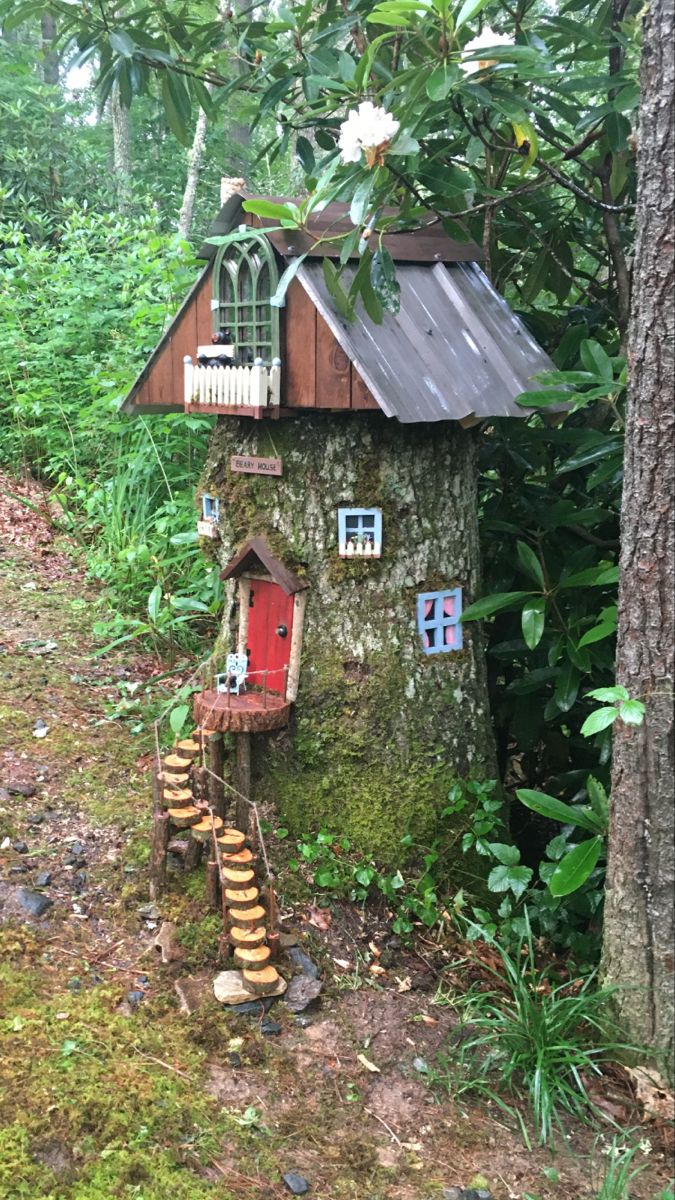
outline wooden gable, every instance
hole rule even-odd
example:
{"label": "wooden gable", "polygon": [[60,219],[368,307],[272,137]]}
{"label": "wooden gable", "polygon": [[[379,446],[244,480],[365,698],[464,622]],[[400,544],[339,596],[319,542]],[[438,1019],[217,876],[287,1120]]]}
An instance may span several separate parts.
{"label": "wooden gable", "polygon": [[[281,397],[283,410],[316,409],[332,411],[357,410],[379,410],[379,405],[366,387],[356,369],[297,279],[289,287],[285,306],[281,311]],[[210,344],[212,332],[211,296],[212,292],[212,261],[205,268],[142,370],[125,400],[124,412],[182,411],[184,407],[183,363],[186,356],[195,358],[198,345]],[[260,414],[246,411],[241,409],[241,416]]]}

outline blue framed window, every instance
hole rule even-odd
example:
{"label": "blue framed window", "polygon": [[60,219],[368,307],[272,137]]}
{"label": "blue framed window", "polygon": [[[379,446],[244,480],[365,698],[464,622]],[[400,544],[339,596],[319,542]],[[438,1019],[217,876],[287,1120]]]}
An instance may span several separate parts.
{"label": "blue framed window", "polygon": [[219,515],[219,499],[206,494],[202,496],[202,511],[203,519],[217,522]]}
{"label": "blue framed window", "polygon": [[370,557],[377,558],[381,557],[382,537],[382,511],[377,508],[345,508],[338,508],[338,529],[339,553],[341,557]]}
{"label": "blue framed window", "polygon": [[460,620],[462,609],[462,589],[458,587],[450,590],[425,593],[419,594],[417,600],[417,618],[418,630],[421,636],[424,653],[428,655],[459,650],[463,645],[463,632]]}

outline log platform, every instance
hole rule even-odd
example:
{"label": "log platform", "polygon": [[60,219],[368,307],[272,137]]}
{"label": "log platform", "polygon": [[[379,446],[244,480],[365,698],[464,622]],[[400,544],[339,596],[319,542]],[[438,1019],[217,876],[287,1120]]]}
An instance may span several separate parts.
{"label": "log platform", "polygon": [[283,697],[272,692],[249,691],[239,695],[207,690],[195,695],[193,712],[196,723],[221,732],[244,733],[269,732],[284,728],[289,722],[291,703]]}

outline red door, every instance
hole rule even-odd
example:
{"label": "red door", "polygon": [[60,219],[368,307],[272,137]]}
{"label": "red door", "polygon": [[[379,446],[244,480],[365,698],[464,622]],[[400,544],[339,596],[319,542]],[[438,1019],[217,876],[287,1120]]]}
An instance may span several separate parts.
{"label": "red door", "polygon": [[250,685],[254,687],[263,687],[264,677],[256,672],[269,671],[267,678],[267,690],[284,696],[286,685],[286,676],[283,669],[289,664],[293,614],[293,596],[288,596],[279,585],[273,582],[253,579],[250,583],[249,616],[247,651],[249,657]]}

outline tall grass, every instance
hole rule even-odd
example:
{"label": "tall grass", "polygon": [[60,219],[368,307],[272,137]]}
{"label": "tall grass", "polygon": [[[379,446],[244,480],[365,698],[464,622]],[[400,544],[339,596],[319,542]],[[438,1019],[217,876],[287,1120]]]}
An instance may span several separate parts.
{"label": "tall grass", "polygon": [[562,1131],[565,1116],[586,1120],[597,1114],[587,1085],[602,1073],[602,1064],[616,1060],[629,1047],[613,1038],[609,1005],[613,990],[597,987],[594,974],[551,988],[546,972],[538,968],[532,934],[527,921],[527,931],[512,955],[495,941],[501,968],[486,967],[498,986],[486,992],[475,985],[462,999],[449,1001],[460,1011],[464,1029],[452,1066],[446,1059],[444,1081],[458,1096],[471,1092],[482,1094],[517,1117],[517,1111],[504,1097],[527,1099],[540,1144],[553,1142],[555,1129]]}

